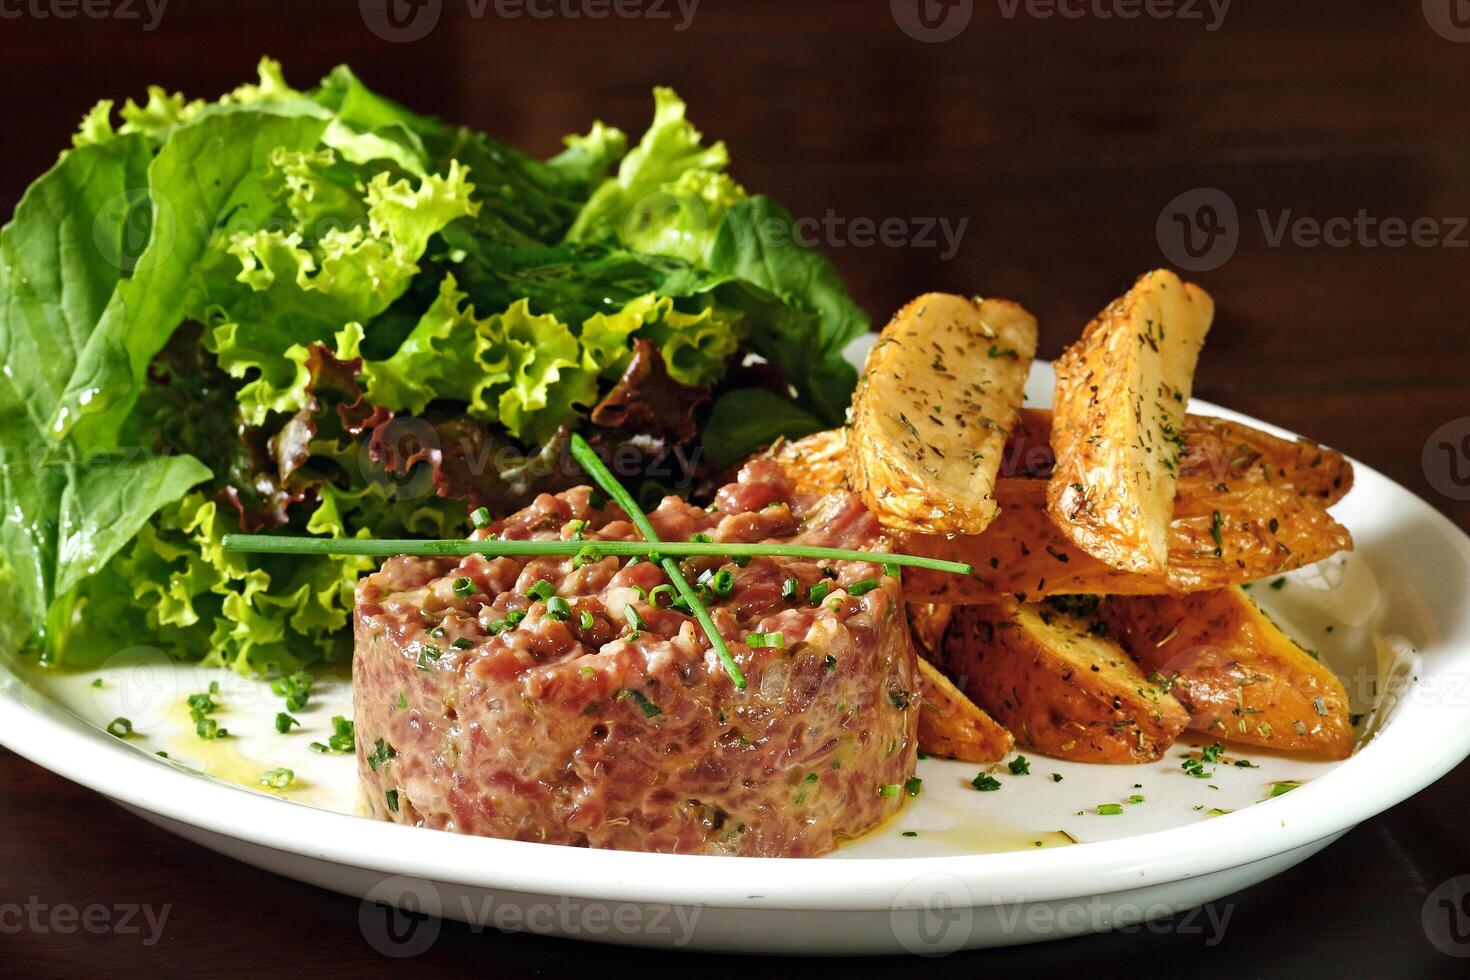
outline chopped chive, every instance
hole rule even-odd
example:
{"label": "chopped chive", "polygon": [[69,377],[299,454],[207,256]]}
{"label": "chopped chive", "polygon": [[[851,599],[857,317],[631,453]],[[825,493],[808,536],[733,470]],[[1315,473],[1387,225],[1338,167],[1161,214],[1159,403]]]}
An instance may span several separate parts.
{"label": "chopped chive", "polygon": [[898,784],[880,784],[878,788],[878,796],[885,798],[895,798],[899,796],[902,787]]}
{"label": "chopped chive", "polygon": [[399,692],[397,703],[396,705],[398,710],[405,710],[410,706],[404,692]]}
{"label": "chopped chive", "polygon": [[1051,774],[1051,778],[1054,783],[1058,783],[1063,781],[1063,776],[1059,773],[1054,772]]}
{"label": "chopped chive", "polygon": [[392,759],[398,753],[380,737],[375,740],[374,751],[366,756],[366,760],[370,768],[375,771]]}
{"label": "chopped chive", "polygon": [[849,595],[855,597],[861,596],[877,588],[879,584],[877,579],[869,578],[857,581],[848,586],[846,590]]}
{"label": "chopped chive", "polygon": [[509,619],[503,618],[493,621],[488,628],[492,635],[498,635],[513,628],[514,624]]}
{"label": "chopped chive", "polygon": [[600,561],[603,557],[603,554],[596,545],[587,545],[579,550],[575,555],[573,559],[573,570],[579,569],[588,564]]}
{"label": "chopped chive", "polygon": [[431,653],[431,648],[425,647],[421,649],[416,661],[416,669],[423,671],[430,671],[437,663],[437,658],[436,653]]}
{"label": "chopped chive", "polygon": [[797,599],[799,594],[799,581],[795,578],[788,578],[783,581],[780,594],[783,600],[789,601],[793,601]]}
{"label": "chopped chive", "polygon": [[772,633],[755,632],[746,634],[746,644],[753,648],[785,648],[784,634],[780,632]]}
{"label": "chopped chive", "polygon": [[814,584],[809,591],[809,600],[812,605],[820,605],[832,589],[828,581],[823,580]]}
{"label": "chopped chive", "polygon": [[488,526],[491,522],[491,517],[490,513],[486,507],[481,506],[472,511],[469,518],[476,529],[482,529]]}
{"label": "chopped chive", "polygon": [[300,722],[289,714],[284,712],[278,712],[275,717],[274,726],[276,731],[281,734],[287,734],[293,726],[300,726]]}
{"label": "chopped chive", "polygon": [[722,569],[713,576],[709,585],[716,596],[723,597],[729,596],[733,591],[735,580],[733,573],[726,569]]}
{"label": "chopped chive", "polygon": [[542,579],[527,590],[526,595],[530,600],[545,602],[555,595],[555,589],[549,581]]}
{"label": "chopped chive", "polygon": [[468,637],[458,637],[450,643],[451,648],[462,650],[472,648],[476,642]]}
{"label": "chopped chive", "polygon": [[328,747],[337,752],[350,752],[355,750],[355,727],[353,722],[341,716],[334,716],[331,721],[335,733],[328,738]]}
{"label": "chopped chive", "polygon": [[595,620],[590,611],[582,610],[579,614],[579,626],[581,630],[586,631],[593,629],[595,625]]}
{"label": "chopped chive", "polygon": [[385,802],[390,812],[397,813],[399,810],[399,794],[397,789],[385,790]]}
{"label": "chopped chive", "polygon": [[1138,804],[1146,802],[1146,798],[1141,794],[1133,794],[1128,797],[1126,802],[1130,804]]}
{"label": "chopped chive", "polygon": [[903,786],[908,796],[913,797],[919,796],[922,790],[922,779],[915,776],[908,779]]}
{"label": "chopped chive", "polygon": [[836,658],[832,655],[828,654],[825,658],[824,662],[826,670],[830,672],[835,669],[837,662]]}
{"label": "chopped chive", "polygon": [[106,731],[110,734],[119,738],[126,738],[133,733],[133,726],[130,720],[124,717],[117,717],[107,724]]}
{"label": "chopped chive", "polygon": [[690,536],[689,541],[692,543],[710,543],[714,540],[709,534],[701,532]]}
{"label": "chopped chive", "polygon": [[204,740],[218,740],[226,737],[230,734],[227,729],[220,727],[214,719],[206,717],[201,717],[196,720],[195,725],[196,736]]}
{"label": "chopped chive", "polygon": [[901,831],[901,836],[909,838],[914,838],[918,836],[918,832],[914,831]]}
{"label": "chopped chive", "polygon": [[884,575],[887,577],[900,577],[900,565],[890,562],[883,563]]}
{"label": "chopped chive", "polygon": [[571,608],[567,600],[559,596],[554,596],[546,601],[546,616],[551,619],[559,621],[564,621],[570,618]]}
{"label": "chopped chive", "polygon": [[1028,775],[1030,771],[1029,768],[1029,761],[1022,755],[1018,755],[1008,763],[1008,769],[1014,775]]}
{"label": "chopped chive", "polygon": [[636,689],[625,689],[617,695],[617,699],[630,699],[637,703],[646,718],[652,718],[663,714],[658,705],[651,701],[643,692]]}
{"label": "chopped chive", "polygon": [[293,770],[282,767],[270,770],[262,774],[259,780],[260,785],[277,790],[282,790],[294,783],[295,777]]}
{"label": "chopped chive", "polygon": [[660,597],[666,596],[666,607],[673,608],[679,600],[678,592],[671,584],[661,584],[648,592],[648,601],[658,609]]}
{"label": "chopped chive", "polygon": [[1123,809],[1122,805],[1114,803],[1109,803],[1096,806],[1096,812],[1100,815],[1119,815],[1123,813]]}
{"label": "chopped chive", "polygon": [[642,631],[648,628],[646,623],[634,605],[630,603],[624,606],[624,616],[630,627],[635,631]]}
{"label": "chopped chive", "polygon": [[1270,796],[1272,798],[1280,796],[1297,788],[1302,785],[1299,781],[1289,780],[1287,781],[1276,782],[1271,785]]}
{"label": "chopped chive", "polygon": [[971,781],[971,785],[977,790],[983,792],[989,792],[998,790],[1002,785],[1000,781],[986,773],[981,772]]}
{"label": "chopped chive", "polygon": [[455,595],[462,598],[468,597],[473,595],[477,592],[477,587],[475,583],[471,578],[462,576],[455,579],[452,584],[452,589]]}
{"label": "chopped chive", "polygon": [[92,688],[102,688],[104,684],[103,678],[99,677],[93,680],[91,684]]}

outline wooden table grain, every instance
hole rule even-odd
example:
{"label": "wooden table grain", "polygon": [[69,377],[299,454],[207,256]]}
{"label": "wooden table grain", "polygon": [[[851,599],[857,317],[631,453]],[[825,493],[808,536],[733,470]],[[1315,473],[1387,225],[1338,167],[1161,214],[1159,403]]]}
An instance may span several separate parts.
{"label": "wooden table grain", "polygon": [[[260,53],[276,55],[302,86],[344,60],[388,94],[545,154],[596,116],[637,132],[649,117],[653,84],[676,85],[704,131],[731,144],[737,177],[805,216],[859,299],[880,320],[917,291],[943,289],[1013,297],[1039,316],[1043,356],[1054,356],[1098,307],[1146,268],[1189,261],[1218,302],[1218,318],[1202,363],[1196,393],[1331,444],[1404,484],[1470,530],[1470,457],[1458,442],[1470,428],[1470,112],[1470,19],[1464,2],[1125,3],[1068,0],[749,0],[631,0],[617,7],[592,0],[430,0],[400,10],[438,12],[432,27],[408,17],[415,40],[397,40],[379,2],[144,3],[140,0],[8,0],[0,5],[1,210],[8,216],[26,183],[48,165],[97,97],[141,97],[148,82],[211,98],[244,80]],[[359,902],[254,870],[172,837],[99,798],[0,749],[0,958],[10,976],[187,971],[210,975],[385,973],[398,967],[363,939]],[[1189,976],[1463,975],[1467,964],[1429,942],[1421,916],[1431,890],[1470,869],[1470,768],[1463,767],[1282,876],[1216,904],[1224,935],[1181,918],[1133,931],[922,962],[854,961],[842,970],[970,977],[982,971],[1119,975],[1189,971]],[[550,977],[586,968],[721,975],[792,968],[729,958],[665,956],[445,925],[412,968]],[[159,930],[63,931],[35,907],[168,908]],[[1395,236],[1393,219],[1421,234]]]}

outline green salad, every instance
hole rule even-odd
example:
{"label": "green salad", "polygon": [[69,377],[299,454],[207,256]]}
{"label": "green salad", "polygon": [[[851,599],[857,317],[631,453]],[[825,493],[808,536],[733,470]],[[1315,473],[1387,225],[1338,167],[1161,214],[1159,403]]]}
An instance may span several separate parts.
{"label": "green salad", "polygon": [[706,142],[671,89],[655,89],[653,122],[637,142],[598,122],[546,161],[384,99],[341,66],[311,90],[292,89],[275,61],[262,60],[258,80],[209,103],[150,87],[145,102],[97,103],[54,166],[31,185],[0,234],[0,506],[0,615],[12,646],[52,663],[88,666],[138,644],[256,674],[348,657],[353,586],[372,558],[226,553],[221,536],[240,531],[347,537],[455,536],[469,531],[471,510],[512,511],[540,493],[584,480],[564,458],[571,433],[581,433],[645,493],[687,488],[779,435],[800,435],[841,422],[856,378],[841,352],[870,325],[827,260],[798,244],[789,212],[732,179],[725,144]]}

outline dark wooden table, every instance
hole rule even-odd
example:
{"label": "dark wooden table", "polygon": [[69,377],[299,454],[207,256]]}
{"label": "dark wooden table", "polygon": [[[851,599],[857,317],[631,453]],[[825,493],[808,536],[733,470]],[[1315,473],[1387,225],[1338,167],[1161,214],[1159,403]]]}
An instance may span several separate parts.
{"label": "dark wooden table", "polygon": [[[1192,262],[1219,307],[1197,393],[1327,442],[1384,471],[1470,529],[1470,500],[1437,445],[1441,426],[1470,415],[1470,165],[1470,10],[1407,2],[1234,3],[1221,21],[1205,2],[1173,5],[1174,16],[1103,17],[1113,7],[1036,3],[982,0],[930,8],[971,20],[951,39],[961,20],[915,19],[915,3],[705,0],[687,21],[674,1],[634,4],[645,16],[594,20],[582,0],[557,0],[550,18],[497,16],[497,5],[443,0],[433,29],[413,42],[379,38],[354,3],[167,4],[157,22],[142,1],[17,0],[0,6],[0,126],[6,136],[0,207],[7,216],[25,184],[48,165],[95,98],[141,96],[146,82],[212,97],[244,80],[261,52],[280,57],[303,86],[342,60],[395,96],[546,154],[596,115],[636,131],[646,121],[652,84],[675,84],[703,128],[733,146],[736,176],[806,216],[835,219],[820,237],[862,301],[879,319],[921,289],[948,289],[1014,297],[1039,315],[1047,357],[1141,270]],[[0,959],[11,976],[185,971],[213,975],[383,973],[396,966],[368,946],[358,925],[359,903],[236,864],[157,830],[91,794],[0,750]],[[1438,952],[1420,924],[1426,896],[1443,881],[1470,872],[1470,768],[1462,767],[1429,790],[1360,827],[1319,857],[1217,906],[1231,914],[1222,942],[1178,919],[1159,928],[917,963],[855,962],[843,971],[909,970],[966,977],[989,971],[1113,976],[1188,971],[1190,976],[1463,975],[1470,962]],[[588,967],[712,975],[788,968],[733,959],[665,957],[446,925],[413,968],[557,976]],[[170,910],[159,941],[117,930],[102,935],[23,926],[5,908],[29,902],[57,906],[144,904]],[[905,242],[864,244],[860,219],[896,219]],[[1335,219],[1357,219],[1335,243],[1312,243],[1310,224]],[[965,221],[956,247],[922,241],[922,228]],[[1421,221],[1419,241],[1393,245],[1392,218]],[[1193,255],[1185,250],[1176,213],[1193,223]]]}

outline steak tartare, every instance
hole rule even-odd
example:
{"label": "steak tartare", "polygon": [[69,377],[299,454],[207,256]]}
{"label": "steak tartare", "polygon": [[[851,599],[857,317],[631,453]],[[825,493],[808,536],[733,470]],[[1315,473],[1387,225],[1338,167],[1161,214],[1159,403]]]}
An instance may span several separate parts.
{"label": "steak tartare", "polygon": [[[585,540],[590,548],[578,557],[392,558],[358,585],[355,619],[354,696],[360,778],[372,815],[401,823],[510,839],[642,851],[812,857],[868,830],[899,809],[916,763],[919,683],[897,579],[876,563],[759,557],[742,564],[720,557],[685,559],[683,570],[702,590],[714,620],[748,682],[737,690],[694,617],[670,605],[677,597],[657,564],[595,555],[596,541],[639,538],[622,511],[585,486],[537,498],[529,507],[476,533],[479,538]],[[876,551],[885,544],[877,523],[853,494],[800,495],[780,463],[751,461],[706,510],[671,495],[648,515],[661,539],[677,541],[704,534],[716,542],[788,542]]]}

